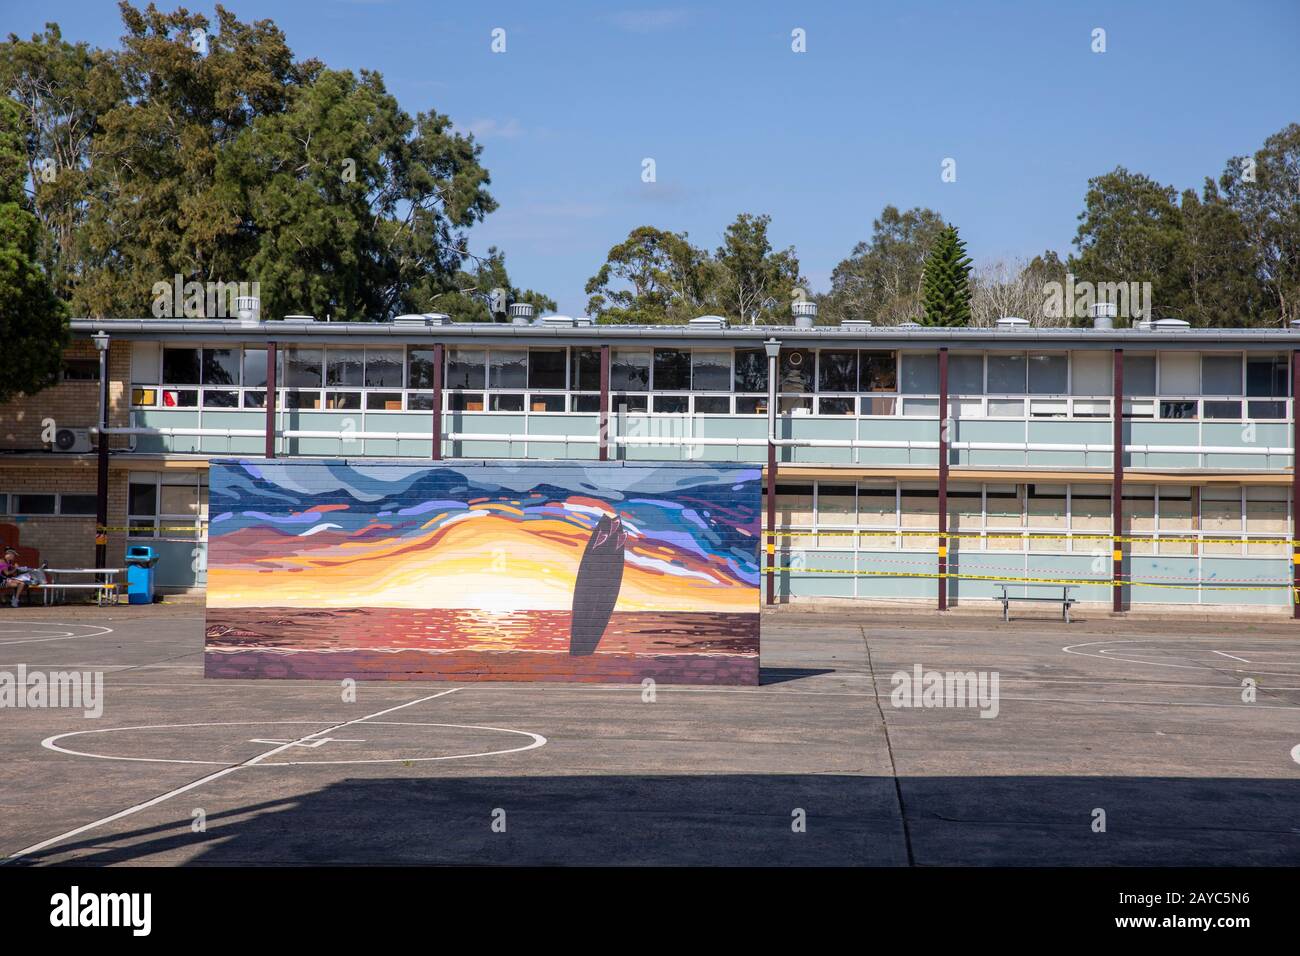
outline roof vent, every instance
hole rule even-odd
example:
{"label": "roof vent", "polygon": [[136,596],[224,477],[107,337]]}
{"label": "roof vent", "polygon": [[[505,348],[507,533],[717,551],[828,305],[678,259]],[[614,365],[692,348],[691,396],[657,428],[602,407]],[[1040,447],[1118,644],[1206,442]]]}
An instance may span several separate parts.
{"label": "roof vent", "polygon": [[405,328],[422,327],[451,324],[450,316],[442,313],[426,313],[422,314],[405,314],[397,316],[392,320],[392,325]]}
{"label": "roof vent", "polygon": [[856,330],[862,330],[872,328],[873,324],[870,320],[862,319],[843,319],[840,323],[841,329]]}
{"label": "roof vent", "polygon": [[817,306],[816,302],[800,300],[792,303],[792,311],[795,327],[802,328],[810,328],[814,326],[817,313]]}
{"label": "roof vent", "polygon": [[1117,304],[1108,302],[1100,302],[1091,304],[1090,311],[1094,329],[1114,329],[1114,320],[1117,316]]}
{"label": "roof vent", "polygon": [[574,318],[570,316],[559,314],[542,315],[538,324],[548,327],[572,327],[576,324]]}
{"label": "roof vent", "polygon": [[727,327],[727,318],[717,315],[704,315],[690,319],[688,323],[689,327],[699,329],[721,329]]}
{"label": "roof vent", "polygon": [[241,326],[252,327],[260,325],[260,299],[256,296],[238,296],[236,300],[236,310],[238,319]]}
{"label": "roof vent", "polygon": [[288,322],[295,322],[299,323],[306,322],[315,322],[315,315],[309,315],[295,314],[293,315],[287,315],[283,317],[283,321]]}
{"label": "roof vent", "polygon": [[527,325],[531,323],[534,315],[534,305],[522,302],[517,302],[509,305],[508,312],[512,324],[517,325]]}
{"label": "roof vent", "polygon": [[573,323],[575,327],[591,327],[596,324],[594,318],[590,316],[578,316],[574,318]]}
{"label": "roof vent", "polygon": [[1300,319],[1292,319],[1289,324],[1292,329],[1300,329]]}
{"label": "roof vent", "polygon": [[1023,329],[1029,327],[1029,321],[1020,317],[1010,316],[1006,316],[997,319],[995,324],[997,328],[1004,329]]}
{"label": "roof vent", "polygon": [[898,324],[897,328],[908,329],[918,329],[923,327],[920,324],[914,321],[906,321]]}
{"label": "roof vent", "polygon": [[1185,330],[1190,328],[1190,323],[1184,320],[1173,318],[1158,319],[1151,323],[1151,327],[1160,331],[1176,331]]}

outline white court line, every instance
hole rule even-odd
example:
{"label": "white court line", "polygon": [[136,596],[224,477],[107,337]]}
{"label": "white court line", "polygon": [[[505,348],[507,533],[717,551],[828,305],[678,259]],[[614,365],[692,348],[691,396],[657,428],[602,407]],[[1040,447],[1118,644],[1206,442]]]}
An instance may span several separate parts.
{"label": "white court line", "polygon": [[6,646],[36,643],[43,643],[94,637],[101,637],[115,632],[113,628],[100,625],[45,621],[5,621],[0,624],[0,635],[25,632],[9,630],[5,625],[11,624],[39,625],[46,625],[69,628],[98,628],[98,633],[80,634],[74,634],[70,631],[58,632],[52,635],[25,639],[0,641],[0,646]]}
{"label": "white court line", "polygon": [[[319,724],[319,721],[297,721],[255,720],[251,721],[213,722],[127,726],[68,732],[51,736],[42,741],[42,747],[62,754],[104,760],[135,762],[227,766],[227,761],[155,757],[135,757],[73,750],[58,744],[62,739],[93,734],[106,734],[144,730],[164,730],[209,727],[265,726],[289,724]],[[544,736],[530,731],[475,725],[417,722],[404,722],[369,720],[372,726],[412,726],[491,731],[528,737],[532,741],[524,746],[500,750],[428,757],[404,757],[345,760],[267,761],[259,765],[265,767],[306,765],[319,766],[340,764],[397,763],[428,762],[504,755],[534,749],[549,742]],[[321,731],[298,740],[287,742],[284,746],[294,746],[326,732]]]}
{"label": "white court line", "polygon": [[[1102,645],[1125,644],[1150,644],[1159,639],[1152,638],[1137,640],[1120,640],[1088,642],[1062,647],[1063,652],[1076,655],[1111,661],[1121,661],[1155,667],[1164,667],[1182,669],[1213,670],[1210,664],[1197,665],[1168,663],[1113,656],[1108,655],[1105,650],[1095,653],[1085,653],[1075,649]],[[1259,676],[1277,676],[1295,678],[1296,674],[1292,672],[1280,672],[1258,671]],[[1273,662],[1265,666],[1291,666],[1285,662]]]}
{"label": "white court line", "polygon": [[1212,653],[1244,663],[1252,663],[1245,659],[1216,650],[1212,650]]}
{"label": "white court line", "polygon": [[165,801],[246,767],[254,765],[305,741],[352,725],[455,692],[462,688],[452,688],[431,695],[341,723],[299,738],[255,756],[241,763],[212,773],[192,782],[103,818],[73,829],[13,853],[6,860],[0,861],[1,865],[39,851],[67,839],[157,805]]}

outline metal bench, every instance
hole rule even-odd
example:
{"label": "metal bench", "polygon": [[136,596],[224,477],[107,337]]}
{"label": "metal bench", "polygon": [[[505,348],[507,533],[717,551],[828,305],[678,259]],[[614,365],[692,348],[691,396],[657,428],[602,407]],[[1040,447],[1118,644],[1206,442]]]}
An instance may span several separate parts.
{"label": "metal bench", "polygon": [[[118,580],[121,568],[95,568],[61,569],[45,569],[46,579],[44,583],[33,585],[33,589],[41,591],[46,605],[53,603],[61,597],[66,597],[66,591],[94,591],[97,605],[118,604],[122,588]],[[87,582],[74,582],[59,580],[57,576],[94,575],[94,580]]]}
{"label": "metal bench", "polygon": [[[1078,601],[1069,595],[1075,586],[1069,585],[1047,585],[1037,584],[1015,585],[1001,584],[1002,596],[995,596],[993,600],[1002,602],[1004,622],[1009,622],[1009,610],[1011,602],[1044,602],[1057,604],[1061,606],[1063,622],[1070,623],[1070,608]],[[1050,595],[1033,596],[1025,595],[1011,595],[1007,592],[1009,587],[1019,587],[1049,589],[1060,592],[1060,596]]]}

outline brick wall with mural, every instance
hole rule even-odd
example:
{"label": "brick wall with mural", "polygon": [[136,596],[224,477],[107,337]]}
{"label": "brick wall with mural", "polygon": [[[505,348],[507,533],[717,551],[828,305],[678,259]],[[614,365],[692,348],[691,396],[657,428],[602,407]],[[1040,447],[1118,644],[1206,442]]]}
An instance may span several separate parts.
{"label": "brick wall with mural", "polygon": [[212,677],[498,680],[757,684],[759,675],[760,471],[752,466],[715,463],[663,464],[466,461],[426,464],[373,461],[256,460],[215,462],[210,465],[206,675]]}

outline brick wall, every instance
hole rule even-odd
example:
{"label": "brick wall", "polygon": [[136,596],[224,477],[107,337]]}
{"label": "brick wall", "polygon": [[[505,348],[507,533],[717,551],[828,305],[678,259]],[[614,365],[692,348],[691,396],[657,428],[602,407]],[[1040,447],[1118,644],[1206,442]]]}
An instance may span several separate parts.
{"label": "brick wall", "polygon": [[[33,516],[0,515],[0,522],[18,527],[21,545],[37,548],[41,553],[41,560],[53,567],[93,567],[95,555],[95,517]],[[49,456],[50,461],[5,463],[0,457],[0,491],[11,495],[19,493],[63,493],[96,494],[96,469],[94,460],[75,456]],[[128,472],[110,470],[109,491],[109,526],[120,528],[126,526]],[[109,566],[120,567],[124,558],[126,535],[122,531],[109,534],[108,558]]]}
{"label": "brick wall", "polygon": [[[0,406],[0,451],[38,451],[47,448],[43,438],[47,420],[53,420],[55,427],[90,428],[97,423],[99,400],[99,381],[64,381],[32,395],[22,395]],[[129,384],[131,360],[130,343],[123,340],[112,343],[109,354],[109,421],[113,426],[126,426],[129,421]],[[73,340],[65,352],[66,358],[98,360],[98,354],[92,341],[84,337]],[[126,435],[113,439],[110,448],[125,448],[129,444]]]}

